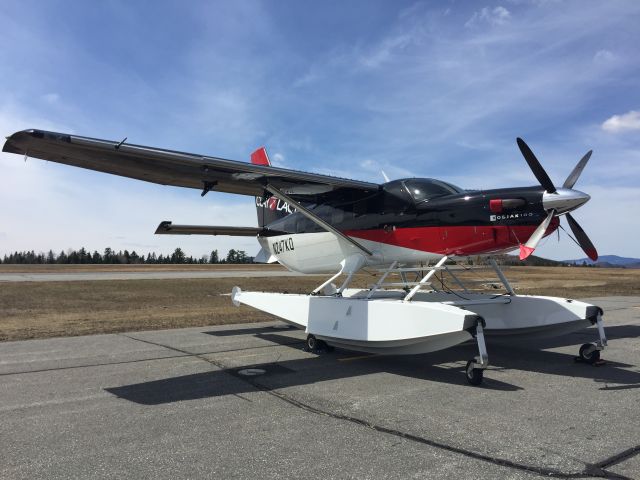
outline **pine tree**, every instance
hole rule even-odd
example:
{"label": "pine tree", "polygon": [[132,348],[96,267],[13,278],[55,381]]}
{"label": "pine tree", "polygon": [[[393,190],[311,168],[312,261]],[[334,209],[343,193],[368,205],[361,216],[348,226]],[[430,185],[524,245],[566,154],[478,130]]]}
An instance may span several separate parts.
{"label": "pine tree", "polygon": [[171,256],[171,263],[178,264],[185,263],[185,259],[186,259],[185,255],[181,248],[177,247]]}

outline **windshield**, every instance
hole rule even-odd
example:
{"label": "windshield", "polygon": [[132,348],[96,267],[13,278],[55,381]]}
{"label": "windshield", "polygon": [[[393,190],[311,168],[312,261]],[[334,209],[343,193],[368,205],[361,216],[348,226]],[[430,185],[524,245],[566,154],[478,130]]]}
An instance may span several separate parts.
{"label": "windshield", "polygon": [[409,179],[404,181],[405,186],[415,202],[418,203],[429,200],[433,198],[453,194],[462,193],[463,189],[443,181],[425,178],[417,178],[415,179]]}

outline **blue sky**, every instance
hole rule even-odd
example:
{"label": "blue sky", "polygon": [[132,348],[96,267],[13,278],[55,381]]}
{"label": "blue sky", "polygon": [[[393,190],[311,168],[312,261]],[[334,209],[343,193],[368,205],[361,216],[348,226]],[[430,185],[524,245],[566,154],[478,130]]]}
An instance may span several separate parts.
{"label": "blue sky", "polygon": [[[392,177],[421,176],[441,178],[469,189],[537,184],[514,143],[517,136],[525,138],[557,184],[562,183],[580,157],[591,148],[595,153],[576,187],[592,195],[592,200],[575,214],[601,253],[638,256],[640,189],[640,2],[506,1],[496,3],[444,1],[422,2],[327,1],[89,2],[3,2],[0,6],[3,41],[0,45],[0,130],[6,135],[23,128],[39,128],[115,140],[128,137],[128,142],[244,160],[257,146],[265,145],[278,166],[382,182],[381,169]],[[23,249],[112,248],[166,253],[181,245],[192,256],[239,247],[253,255],[259,248],[253,239],[158,237],[152,234],[160,220],[203,224],[256,225],[252,199],[212,192],[202,199],[197,191],[158,186],[35,160],[2,153],[0,160],[0,253]],[[559,244],[553,236],[537,252],[554,259],[583,257],[582,252],[565,236]]]}

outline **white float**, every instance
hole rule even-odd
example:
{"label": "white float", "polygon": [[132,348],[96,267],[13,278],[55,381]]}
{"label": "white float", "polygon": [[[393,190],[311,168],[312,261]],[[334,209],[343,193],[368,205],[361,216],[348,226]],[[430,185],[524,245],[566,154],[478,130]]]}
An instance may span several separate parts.
{"label": "white float", "polygon": [[405,289],[385,289],[398,283],[383,283],[389,273],[415,271],[419,269],[395,269],[395,264],[386,269],[377,284],[368,289],[345,289],[347,281],[339,290],[323,284],[326,294],[294,294],[266,292],[245,292],[235,286],[232,292],[232,302],[238,306],[243,304],[274,315],[306,331],[308,348],[314,349],[318,342],[351,350],[380,354],[418,354],[442,350],[473,339],[477,340],[479,355],[467,363],[467,378],[476,385],[482,381],[482,373],[489,363],[484,337],[500,339],[530,338],[559,335],[594,325],[598,327],[599,341],[582,346],[579,353],[583,360],[591,362],[599,360],[599,353],[607,344],[602,321],[602,310],[597,306],[571,299],[545,296],[517,295],[495,263],[491,262],[506,290],[505,294],[492,294],[470,291],[453,275],[463,289],[459,291],[420,290],[431,285],[428,281],[436,271],[452,269],[444,265],[446,257],[428,270],[420,281],[408,282],[404,276]]}

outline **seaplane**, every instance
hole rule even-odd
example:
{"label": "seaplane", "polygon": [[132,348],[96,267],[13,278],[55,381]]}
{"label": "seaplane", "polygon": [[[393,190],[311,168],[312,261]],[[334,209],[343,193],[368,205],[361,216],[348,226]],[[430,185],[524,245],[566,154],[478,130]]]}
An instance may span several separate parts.
{"label": "seaplane", "polygon": [[[256,150],[246,162],[136,145],[121,141],[112,141],[32,129],[17,132],[7,138],[2,151],[159,184],[200,190],[202,197],[212,190],[255,197],[258,227],[184,225],[161,221],[155,234],[253,236],[262,247],[254,259],[260,263],[280,263],[292,271],[310,274],[327,274],[328,279],[306,294],[243,291],[235,286],[230,297],[235,305],[247,305],[276,316],[306,332],[306,348],[315,352],[336,347],[379,354],[403,355],[433,352],[466,342],[477,342],[478,354],[466,362],[466,379],[473,385],[480,385],[489,362],[486,339],[499,341],[559,335],[595,324],[598,338],[579,347],[578,358],[588,363],[596,363],[607,344],[600,307],[572,299],[517,294],[496,261],[494,256],[518,250],[522,261],[532,254],[541,240],[558,229],[561,217],[565,217],[577,243],[592,260],[598,259],[595,247],[571,213],[590,199],[589,195],[573,188],[591,156],[591,151],[582,157],[560,188],[556,186],[527,144],[519,137],[516,144],[539,184],[535,186],[472,191],[433,178],[405,178],[376,183],[274,167],[263,147]],[[462,264],[469,256],[484,257],[505,290],[486,293],[469,286],[455,267],[469,268]],[[354,275],[364,269],[377,269],[377,281],[366,288],[350,288]]]}

